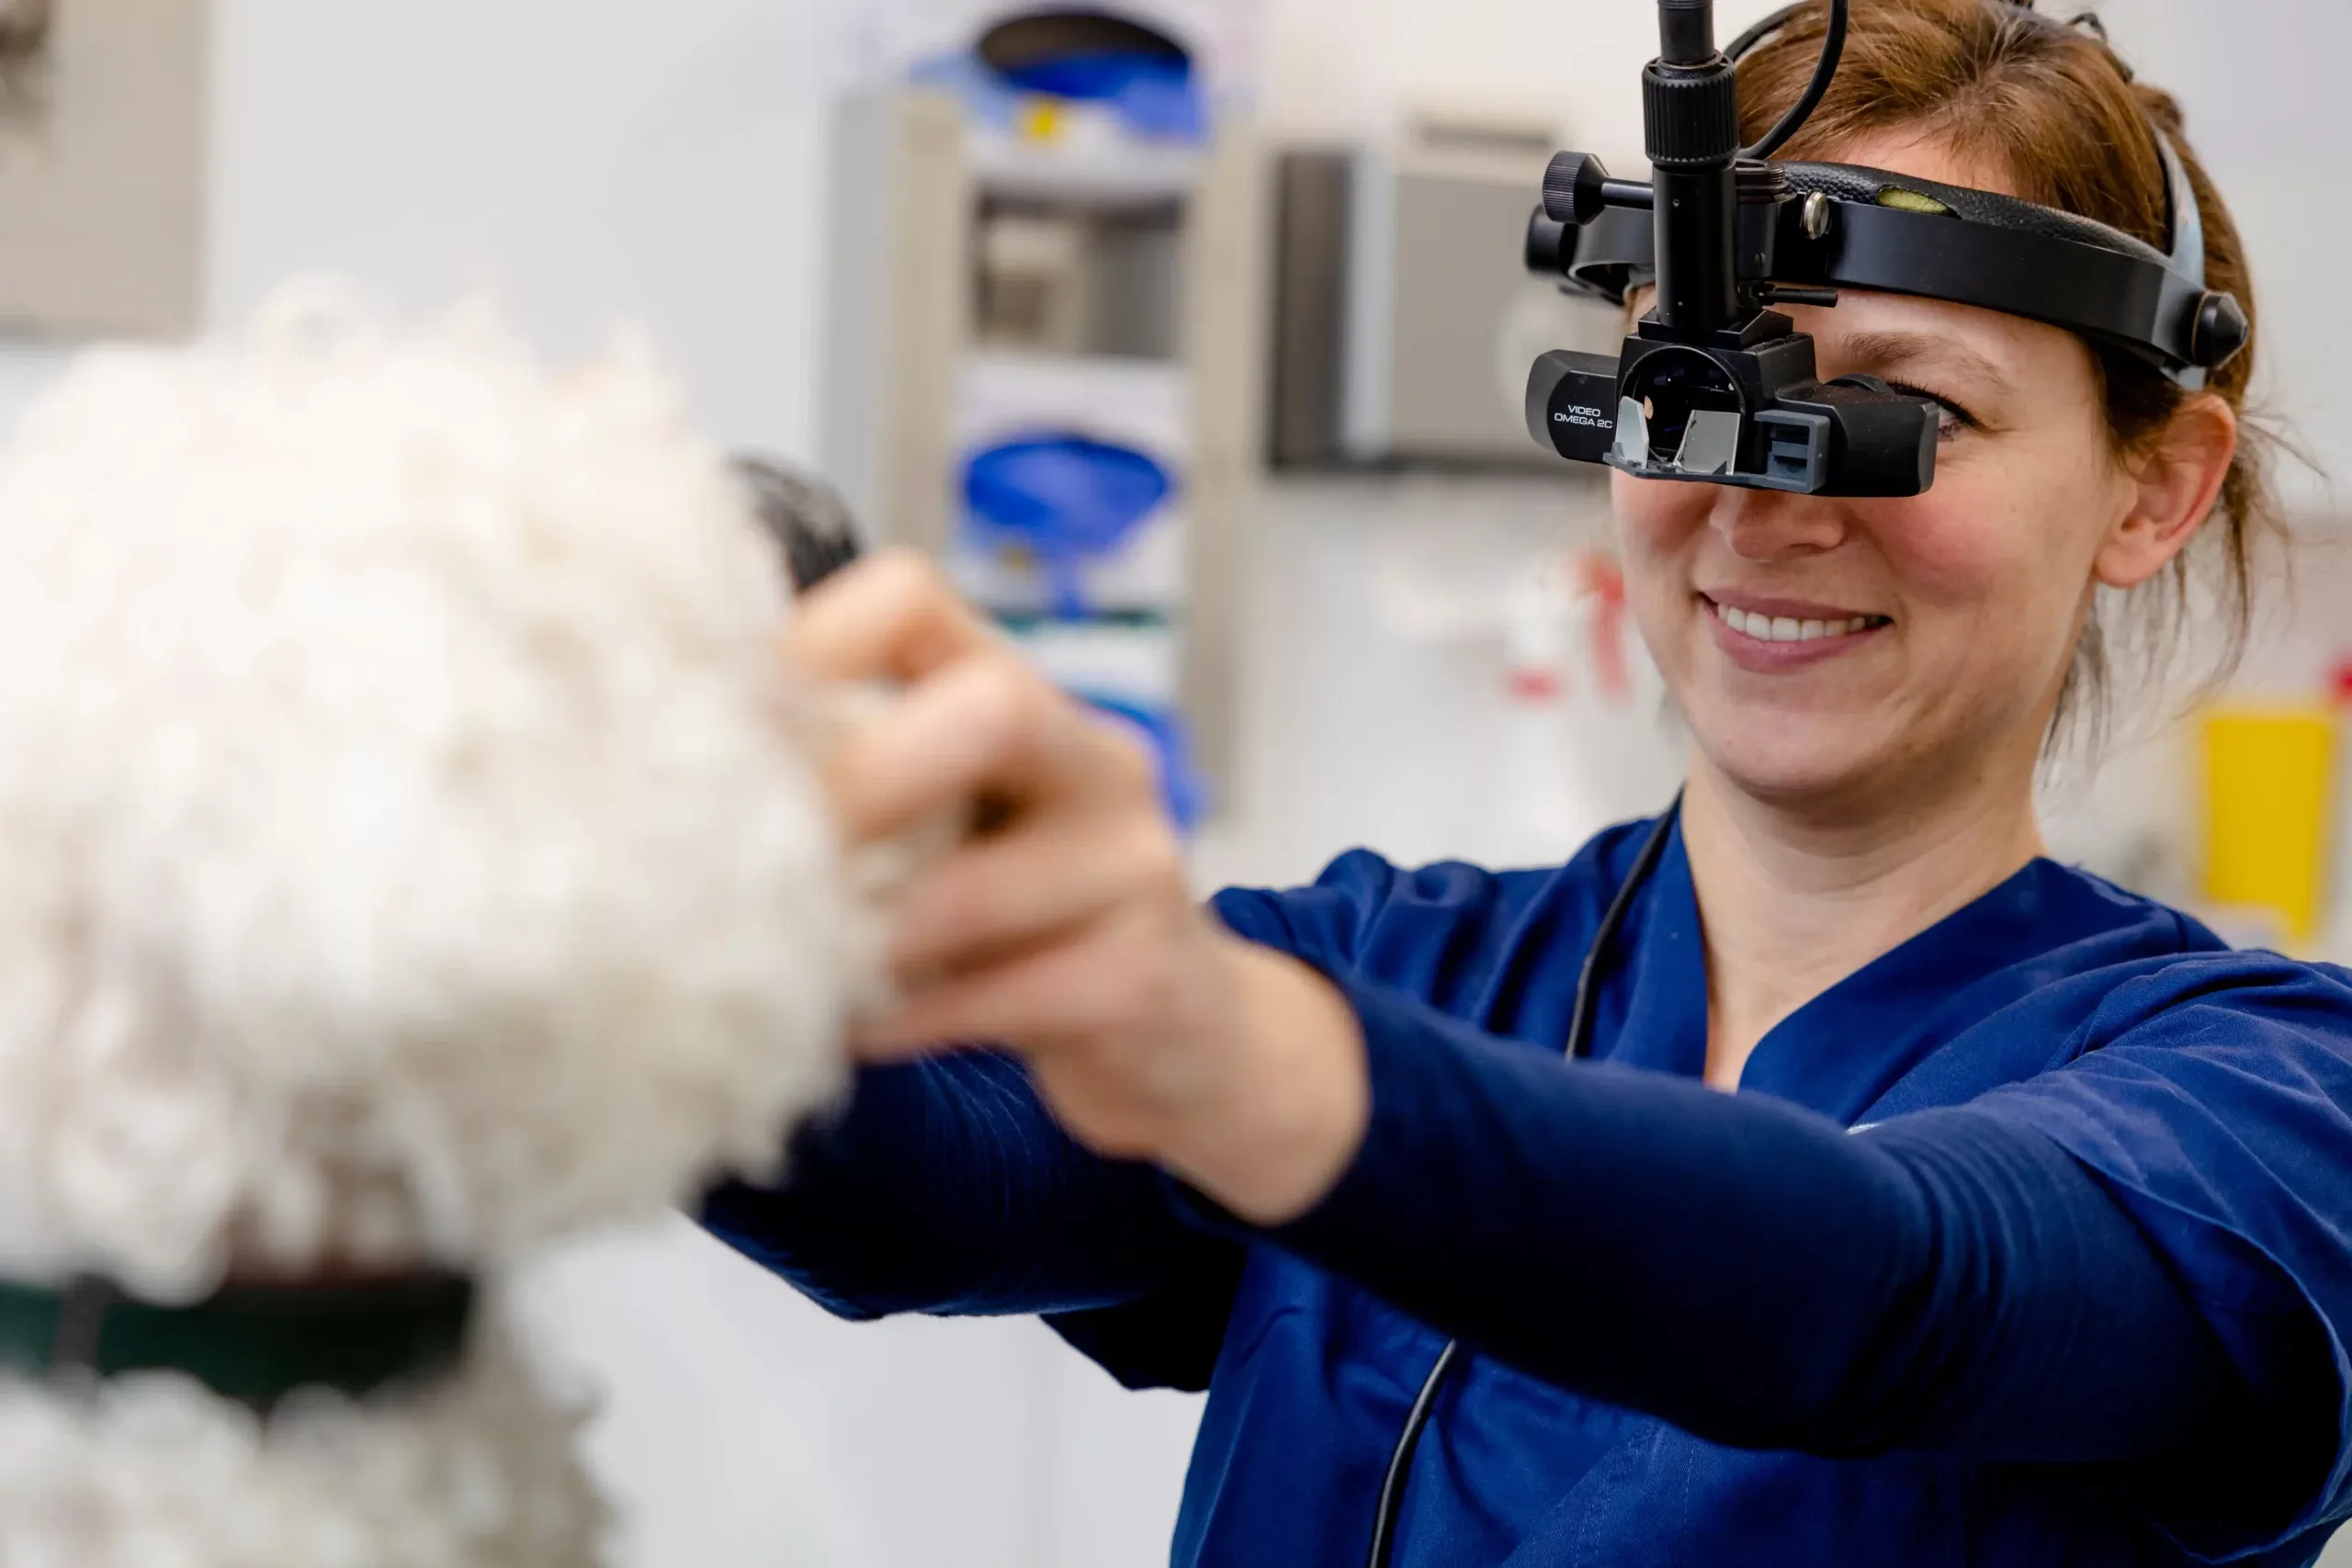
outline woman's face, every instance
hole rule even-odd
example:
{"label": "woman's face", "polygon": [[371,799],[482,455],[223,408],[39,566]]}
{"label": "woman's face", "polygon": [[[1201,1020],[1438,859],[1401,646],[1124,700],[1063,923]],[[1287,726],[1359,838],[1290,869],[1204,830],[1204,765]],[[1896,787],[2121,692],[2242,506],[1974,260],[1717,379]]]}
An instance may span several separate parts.
{"label": "woman's face", "polygon": [[[2112,446],[2090,351],[2063,330],[1960,305],[1849,292],[1835,309],[1790,308],[1800,330],[1816,338],[1821,378],[1865,372],[1944,405],[1933,489],[1914,500],[1837,500],[1616,476],[1614,500],[1633,609],[1707,764],[1744,793],[1790,805],[1926,788],[2021,763],[2030,777],[2096,580],[2118,573],[2111,543],[2142,491]],[[1998,189],[2006,185],[1929,143],[1902,141],[1844,149],[1841,159],[1952,184]]]}

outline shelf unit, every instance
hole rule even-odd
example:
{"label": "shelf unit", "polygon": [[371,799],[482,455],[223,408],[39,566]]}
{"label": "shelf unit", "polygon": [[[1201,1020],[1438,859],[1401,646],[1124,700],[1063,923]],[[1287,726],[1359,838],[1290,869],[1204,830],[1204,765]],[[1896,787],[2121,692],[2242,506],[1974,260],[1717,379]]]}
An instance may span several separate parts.
{"label": "shelf unit", "polygon": [[[839,120],[823,451],[826,468],[878,538],[951,558],[959,531],[956,482],[974,432],[975,408],[1008,409],[1033,394],[1042,422],[1097,401],[1108,408],[1143,389],[1173,406],[1157,445],[1181,475],[1182,570],[1172,617],[1181,627],[1180,694],[1195,772],[1220,800],[1233,779],[1234,637],[1239,538],[1260,466],[1267,279],[1265,165],[1248,127],[1227,121],[1205,147],[1032,144],[971,125],[956,97],[923,86],[889,85],[845,99]],[[1093,353],[1007,353],[981,333],[983,227],[1003,211],[1083,222],[1163,213],[1171,310],[1154,357]]]}

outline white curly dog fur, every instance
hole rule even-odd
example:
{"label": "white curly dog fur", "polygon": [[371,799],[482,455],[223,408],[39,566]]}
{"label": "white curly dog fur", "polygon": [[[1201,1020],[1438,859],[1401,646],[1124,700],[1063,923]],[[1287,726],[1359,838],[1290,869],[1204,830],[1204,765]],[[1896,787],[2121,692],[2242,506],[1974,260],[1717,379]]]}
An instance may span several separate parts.
{"label": "white curly dog fur", "polygon": [[[94,351],[25,419],[0,470],[0,1278],[36,1284],[94,1272],[157,1303],[192,1303],[232,1278],[372,1277],[442,1265],[495,1277],[542,1243],[674,1205],[721,1169],[767,1174],[791,1122],[837,1088],[841,1028],[874,968],[866,903],[837,859],[812,767],[824,700],[791,683],[775,649],[789,592],[736,476],[686,424],[673,387],[632,355],[556,378],[479,316],[403,337],[341,310],[287,305],[246,339],[184,351]],[[125,1377],[93,1392],[0,1380],[0,1562],[51,1568],[565,1568],[596,1560],[605,1520],[570,1456],[575,1416],[540,1394],[493,1325],[481,1325],[467,1369],[433,1389],[366,1403],[300,1394],[264,1421],[168,1372]]]}

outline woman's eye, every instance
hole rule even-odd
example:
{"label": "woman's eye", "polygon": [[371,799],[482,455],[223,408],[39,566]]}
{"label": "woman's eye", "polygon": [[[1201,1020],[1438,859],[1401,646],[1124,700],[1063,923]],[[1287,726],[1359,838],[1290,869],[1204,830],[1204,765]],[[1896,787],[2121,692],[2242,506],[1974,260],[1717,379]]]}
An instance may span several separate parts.
{"label": "woman's eye", "polygon": [[1977,421],[1964,409],[1924,389],[1890,382],[1896,391],[1926,399],[1936,406],[1939,415],[1939,441],[1950,441],[1962,432],[1977,427]]}

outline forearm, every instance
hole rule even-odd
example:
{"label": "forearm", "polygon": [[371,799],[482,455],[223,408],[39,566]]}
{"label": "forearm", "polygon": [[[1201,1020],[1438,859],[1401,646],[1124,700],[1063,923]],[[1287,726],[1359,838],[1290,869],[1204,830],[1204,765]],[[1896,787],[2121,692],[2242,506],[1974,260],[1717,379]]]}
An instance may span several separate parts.
{"label": "forearm", "polygon": [[1372,1106],[1360,1026],[1347,998],[1301,961],[1218,931],[1213,933],[1232,999],[1229,1023],[1219,1039],[1206,1043],[1184,1089],[1167,1095],[1154,1151],[1160,1162],[1252,1224],[1275,1224],[1298,1215],[1331,1190],[1363,1143]]}
{"label": "forearm", "polygon": [[2233,1378],[2209,1332],[2125,1214],[2055,1145],[1969,1112],[1940,1113],[1853,1138],[1823,1119],[1761,1097],[1726,1097],[1679,1079],[1565,1063],[1522,1045],[1494,1041],[1407,1000],[1357,993],[1372,1108],[1360,1151],[1329,1198],[1272,1238],[1487,1352],[1552,1382],[1733,1444],[1850,1454],[1919,1445],[2005,1461],[2096,1461],[2159,1453],[2179,1443],[2235,1395]]}
{"label": "forearm", "polygon": [[812,1125],[795,1141],[786,1179],[771,1188],[730,1183],[709,1195],[701,1215],[707,1228],[841,1315],[863,1318],[910,1312],[965,1314],[1068,1312],[1114,1305],[1223,1275],[1234,1245],[1198,1235],[1172,1218],[1162,1186],[1148,1168],[1100,1159],[1073,1143],[1045,1110],[1020,1065],[999,1055],[973,1053],[861,1073],[853,1100],[839,1117]]}

